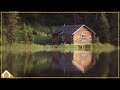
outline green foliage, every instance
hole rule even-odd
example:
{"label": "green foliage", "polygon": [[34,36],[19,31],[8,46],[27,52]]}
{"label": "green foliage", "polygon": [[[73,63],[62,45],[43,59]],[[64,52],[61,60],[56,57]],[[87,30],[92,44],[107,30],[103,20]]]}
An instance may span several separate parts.
{"label": "green foliage", "polygon": [[45,33],[54,32],[58,29],[57,28],[56,26],[52,26],[42,25],[38,23],[31,25],[34,29],[35,32],[44,32]]}
{"label": "green foliage", "polygon": [[97,45],[99,43],[99,39],[100,38],[96,37],[95,42]]}
{"label": "green foliage", "polygon": [[7,45],[8,43],[7,38],[4,36],[6,35],[2,36],[2,45]]}
{"label": "green foliage", "polygon": [[31,52],[46,51],[57,51],[68,52],[77,51],[84,50],[88,50],[93,51],[98,53],[99,52],[110,52],[116,49],[115,48],[113,45],[112,45],[108,43],[103,44],[101,43],[94,44],[82,45],[65,44],[55,45],[44,45],[30,44],[20,44],[14,43],[10,45],[8,44],[2,47],[2,50],[5,51],[11,51],[16,53],[16,52],[20,53],[21,52]]}
{"label": "green foliage", "polygon": [[3,26],[2,33],[2,40],[1,38],[2,42],[2,45],[4,45],[8,44],[7,37],[7,29],[4,27]]}
{"label": "green foliage", "polygon": [[44,45],[30,44],[26,44],[20,43],[22,44],[18,43],[20,44],[16,43],[13,43],[9,45],[10,44],[8,44],[4,46],[2,46],[2,50],[8,52],[10,51],[15,53],[28,52],[32,52],[43,51],[45,47],[44,46]]}
{"label": "green foliage", "polygon": [[42,32],[40,33],[39,34],[34,36],[34,43],[39,44],[51,44],[52,42],[52,37],[47,35],[48,34]]}
{"label": "green foliage", "polygon": [[29,25],[26,25],[24,22],[21,32],[21,41],[22,43],[26,43],[27,44],[28,43],[32,43],[34,40],[33,32],[33,28]]}
{"label": "green foliage", "polygon": [[[95,14],[87,13],[72,13],[64,14],[66,13],[48,14],[47,13],[41,14],[34,13],[32,14],[25,14],[19,13],[19,16],[18,13],[8,13],[10,14],[5,13],[1,16],[3,16],[3,27],[5,26],[6,30],[7,28],[7,33],[3,33],[6,34],[2,37],[6,37],[4,39],[6,38],[8,43],[22,43],[20,42],[29,43],[45,44],[49,44],[53,41],[51,41],[51,36],[47,36],[47,33],[54,32],[61,26],[65,24],[73,25],[74,24],[85,24],[89,27],[94,31],[96,32],[96,35],[99,39],[100,40],[96,42],[106,43],[110,43],[116,45],[118,44],[118,19],[117,14],[105,13],[93,13]],[[20,24],[22,28],[23,29],[18,29],[20,28],[19,23],[22,23]],[[18,21],[19,19],[20,21],[20,22]],[[25,26],[24,24],[25,22]]]}
{"label": "green foliage", "polygon": [[92,49],[90,50],[93,50],[95,52],[109,52],[115,50],[115,47],[109,43],[107,43],[103,44],[99,42],[100,43],[96,43],[92,45]]}
{"label": "green foliage", "polygon": [[34,37],[34,43],[39,44],[51,44],[52,42],[52,36],[51,35],[47,35],[47,33],[51,32],[55,32],[57,30],[55,26],[47,27],[48,26],[43,26],[36,24],[36,28],[34,25],[34,31],[37,33]]}

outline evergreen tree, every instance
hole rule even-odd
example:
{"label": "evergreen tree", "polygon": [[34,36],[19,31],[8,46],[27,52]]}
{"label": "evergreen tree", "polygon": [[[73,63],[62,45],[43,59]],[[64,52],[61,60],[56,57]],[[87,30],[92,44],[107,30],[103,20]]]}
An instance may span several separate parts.
{"label": "evergreen tree", "polygon": [[6,14],[7,18],[6,16],[7,20],[6,18],[7,22],[6,20],[7,24],[7,39],[9,43],[13,43],[17,41],[17,35],[20,29],[19,25],[18,24],[18,20],[21,18],[19,17],[17,11],[16,13],[14,12],[15,13],[10,13]]}
{"label": "evergreen tree", "polygon": [[101,43],[109,43],[110,41],[110,32],[109,31],[110,27],[105,13],[100,13],[102,14],[98,14],[96,18],[97,18],[97,23],[96,27],[98,31],[97,32],[99,39]]}

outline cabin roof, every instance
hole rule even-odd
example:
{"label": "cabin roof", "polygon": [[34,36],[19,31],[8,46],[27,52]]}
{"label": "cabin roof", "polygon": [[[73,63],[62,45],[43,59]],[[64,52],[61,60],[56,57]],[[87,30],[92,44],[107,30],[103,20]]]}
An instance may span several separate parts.
{"label": "cabin roof", "polygon": [[72,34],[83,25],[63,25],[65,26],[61,26],[58,30],[59,32],[63,32],[67,34]]}
{"label": "cabin roof", "polygon": [[58,30],[59,33],[72,34],[74,34],[78,29],[79,31],[79,27],[80,29],[83,25],[84,26],[88,29],[93,33],[95,34],[95,32],[93,31],[85,25],[84,24],[82,25],[67,25],[61,26]]}

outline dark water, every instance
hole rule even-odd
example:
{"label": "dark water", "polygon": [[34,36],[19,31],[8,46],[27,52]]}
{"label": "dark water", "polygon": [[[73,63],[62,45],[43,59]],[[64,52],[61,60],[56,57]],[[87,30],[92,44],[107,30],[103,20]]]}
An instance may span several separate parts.
{"label": "dark water", "polygon": [[36,53],[28,52],[18,53],[8,52],[10,53],[3,52],[2,68],[2,72],[3,71],[7,69],[14,77],[118,77],[118,51],[117,50],[110,52],[94,53],[90,51],[78,51],[68,52],[52,51],[46,52],[48,51],[34,52]]}

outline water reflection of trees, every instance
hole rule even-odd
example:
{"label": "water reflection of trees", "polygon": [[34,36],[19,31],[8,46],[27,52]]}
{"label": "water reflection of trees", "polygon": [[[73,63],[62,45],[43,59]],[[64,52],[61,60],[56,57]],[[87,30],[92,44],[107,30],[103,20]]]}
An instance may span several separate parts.
{"label": "water reflection of trees", "polygon": [[[112,72],[116,73],[117,67],[114,66],[118,66],[117,62],[115,62],[119,60],[115,57],[114,56],[113,52],[109,54],[105,53],[100,54],[105,56],[104,57],[104,58],[101,59],[104,60],[104,63],[101,62],[103,67],[103,69],[102,73],[103,71],[102,76],[112,76],[110,74],[111,72],[111,70],[115,69],[114,70],[113,72],[112,70]],[[116,65],[113,64],[117,63],[116,64]],[[113,75],[116,76],[115,74]],[[116,54],[117,54],[117,53],[116,52]],[[111,67],[112,67],[112,68],[111,69]]]}
{"label": "water reflection of trees", "polygon": [[119,72],[120,74],[120,71],[118,71],[118,63],[119,65],[118,60],[118,50],[111,52],[110,56],[111,58],[110,69],[109,76],[112,77],[117,77],[118,75]]}
{"label": "water reflection of trees", "polygon": [[31,70],[33,67],[33,61],[31,60],[35,60],[33,58],[33,54],[31,53],[26,52],[28,53],[24,52],[25,53],[17,53],[7,52],[7,54],[3,53],[3,57],[4,57],[2,61],[3,62],[2,65],[2,71],[7,70],[14,76],[16,77],[21,73],[26,72],[27,69],[27,72]]}
{"label": "water reflection of trees", "polygon": [[31,53],[33,52],[15,53],[10,52],[8,53],[3,53],[2,68],[3,71],[7,69],[13,76],[51,76],[83,76],[83,74],[80,72],[84,72],[84,75],[86,77],[93,77],[98,76],[96,77],[105,76],[117,76],[118,59],[118,55],[116,51],[109,53],[105,53],[105,52],[98,54],[97,58],[96,55],[97,54],[90,51],[83,51],[65,52],[61,52],[55,51],[57,52],[41,52]]}
{"label": "water reflection of trees", "polygon": [[114,52],[103,52],[99,54],[99,57],[97,61],[95,66],[89,71],[88,71],[86,75],[85,73],[85,76],[89,77],[87,76],[98,77],[117,77],[118,73],[118,57],[117,59],[118,55],[116,51],[112,51]]}
{"label": "water reflection of trees", "polygon": [[[16,65],[17,67],[16,62],[16,58],[15,54],[14,54],[11,52],[8,53],[10,54],[6,54],[6,56],[5,60],[1,60],[3,61],[2,64],[2,71],[5,72],[3,71],[7,70],[14,76],[18,75],[17,74],[16,71],[17,73],[17,69]],[[4,55],[3,54],[3,56],[4,56]]]}
{"label": "water reflection of trees", "polygon": [[[111,52],[94,53],[90,51],[76,51],[72,52],[63,53],[59,52],[54,52],[53,55],[53,62],[57,64],[58,64],[61,69],[66,71],[67,72],[67,71],[71,71],[72,73],[79,72],[74,69],[73,70],[73,65],[79,70],[83,72],[85,77],[116,77],[118,74],[118,55],[117,51]],[[79,75],[80,76],[81,76],[80,72]],[[70,63],[71,61],[72,63],[72,64]],[[78,76],[77,74],[76,76]],[[70,67],[72,68],[69,68]],[[68,72],[69,73],[71,72]]]}
{"label": "water reflection of trees", "polygon": [[28,73],[30,73],[30,72],[33,68],[34,67],[33,63],[34,59],[34,54],[30,52],[26,52],[23,54],[24,64],[23,62],[24,67],[23,65],[24,69],[24,71],[23,71],[25,75],[26,71]]}

